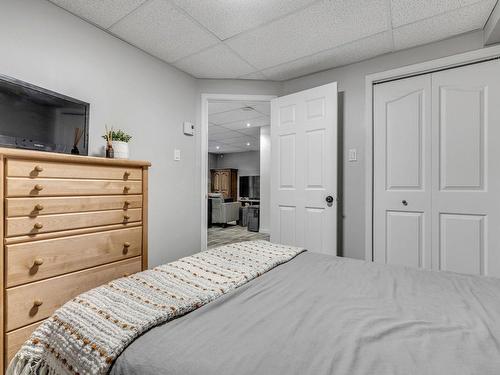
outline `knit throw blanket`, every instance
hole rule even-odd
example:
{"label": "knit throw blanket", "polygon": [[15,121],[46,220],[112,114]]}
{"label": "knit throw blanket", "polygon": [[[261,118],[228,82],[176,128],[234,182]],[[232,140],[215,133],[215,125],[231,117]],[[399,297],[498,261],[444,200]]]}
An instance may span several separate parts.
{"label": "knit throw blanket", "polygon": [[223,246],[183,258],[177,261],[126,277],[118,279],[80,295],[61,307],[35,331],[12,360],[7,371],[8,375],[48,374],[106,374],[115,360],[128,345],[141,334],[158,325],[196,309],[231,291],[277,266],[290,260],[305,249],[273,244],[265,241],[252,241]]}

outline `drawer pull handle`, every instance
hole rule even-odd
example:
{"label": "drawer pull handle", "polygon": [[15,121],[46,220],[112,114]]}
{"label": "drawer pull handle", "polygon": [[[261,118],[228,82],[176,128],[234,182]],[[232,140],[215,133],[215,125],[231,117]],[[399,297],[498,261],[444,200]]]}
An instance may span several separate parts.
{"label": "drawer pull handle", "polygon": [[35,223],[34,226],[35,229],[41,229],[43,228],[43,224],[41,223]]}
{"label": "drawer pull handle", "polygon": [[122,216],[124,217],[124,220],[128,220],[131,218],[129,217],[131,216],[127,215]]}
{"label": "drawer pull handle", "polygon": [[41,266],[44,262],[45,261],[41,258],[36,258],[33,263],[33,266],[36,267]]}
{"label": "drawer pull handle", "polygon": [[132,245],[128,242],[125,242],[123,246],[126,248],[130,247]]}
{"label": "drawer pull handle", "polygon": [[44,206],[42,204],[38,204],[35,206],[35,210],[40,211],[44,209]]}
{"label": "drawer pull handle", "polygon": [[44,170],[42,166],[38,165],[37,164],[34,168],[35,171],[38,172],[42,172]]}
{"label": "drawer pull handle", "polygon": [[34,300],[33,305],[36,307],[40,307],[43,303],[43,301],[39,300]]}
{"label": "drawer pull handle", "polygon": [[131,173],[129,171],[125,171],[124,173],[124,177],[129,177]]}
{"label": "drawer pull handle", "polygon": [[129,275],[129,273],[125,273],[124,272],[123,277],[128,277]]}
{"label": "drawer pull handle", "polygon": [[128,206],[129,205],[132,203],[128,200],[126,200],[125,199],[124,204]]}
{"label": "drawer pull handle", "polygon": [[43,190],[43,185],[39,184],[36,184],[34,187],[35,190],[39,191]]}
{"label": "drawer pull handle", "polygon": [[124,191],[126,191],[126,192],[130,190],[130,186],[124,186]]}

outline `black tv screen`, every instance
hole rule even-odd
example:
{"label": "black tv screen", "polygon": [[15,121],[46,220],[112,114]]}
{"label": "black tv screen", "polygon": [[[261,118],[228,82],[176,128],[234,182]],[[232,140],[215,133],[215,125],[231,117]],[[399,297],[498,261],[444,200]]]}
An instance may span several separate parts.
{"label": "black tv screen", "polygon": [[239,194],[240,198],[260,199],[260,176],[239,176]]}
{"label": "black tv screen", "polygon": [[63,153],[70,153],[74,146],[76,129],[83,133],[77,145],[78,153],[84,155],[88,155],[88,134],[89,104],[24,82],[0,75],[0,147],[11,147]]}

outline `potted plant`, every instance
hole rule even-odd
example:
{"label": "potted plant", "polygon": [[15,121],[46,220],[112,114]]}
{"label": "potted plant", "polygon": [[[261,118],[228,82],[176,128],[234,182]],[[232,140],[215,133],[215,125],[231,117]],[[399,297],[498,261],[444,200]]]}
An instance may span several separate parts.
{"label": "potted plant", "polygon": [[122,130],[117,130],[111,129],[109,132],[106,128],[106,134],[102,136],[107,142],[108,146],[107,149],[111,148],[113,155],[114,153],[114,158],[123,159],[129,159],[129,147],[128,143],[131,139],[133,137],[126,133]]}

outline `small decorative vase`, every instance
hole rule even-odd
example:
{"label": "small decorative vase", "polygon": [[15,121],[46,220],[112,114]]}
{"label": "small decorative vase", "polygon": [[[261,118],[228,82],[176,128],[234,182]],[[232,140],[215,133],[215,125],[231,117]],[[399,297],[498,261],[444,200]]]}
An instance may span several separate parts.
{"label": "small decorative vase", "polygon": [[106,153],[106,158],[114,158],[114,154],[113,145],[112,147],[111,143],[107,143],[105,151]]}
{"label": "small decorative vase", "polygon": [[114,152],[114,158],[121,159],[128,159],[129,157],[129,146],[127,142],[119,141],[112,141],[112,145]]}

